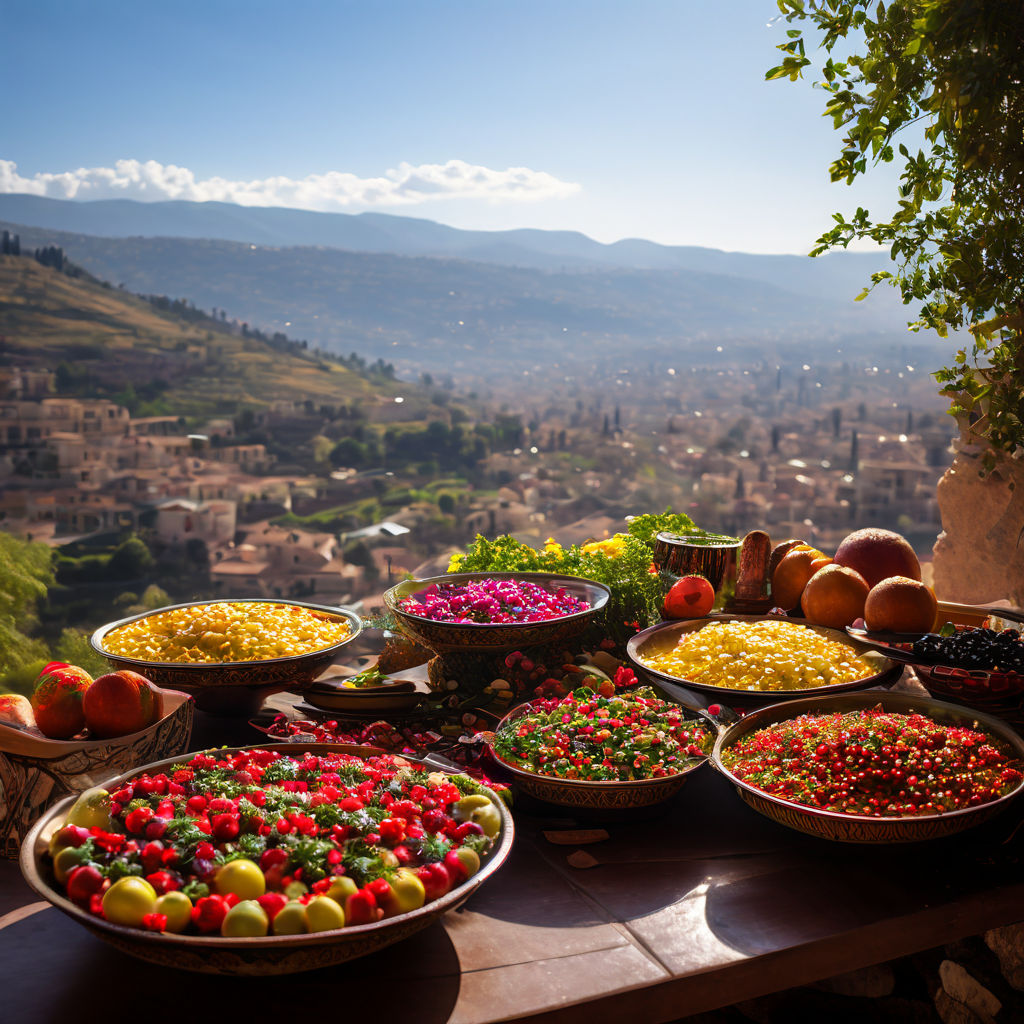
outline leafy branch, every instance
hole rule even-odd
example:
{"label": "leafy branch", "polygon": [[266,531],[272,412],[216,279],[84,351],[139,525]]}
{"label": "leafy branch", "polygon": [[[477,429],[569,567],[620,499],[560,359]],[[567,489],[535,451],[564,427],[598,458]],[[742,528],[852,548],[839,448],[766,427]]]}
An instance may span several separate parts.
{"label": "leafy branch", "polygon": [[[896,269],[875,273],[860,299],[882,281],[899,288],[904,304],[919,303],[912,330],[933,329],[942,337],[966,327],[972,339],[935,376],[955,415],[965,417],[990,446],[985,468],[993,467],[998,456],[1024,453],[1024,46],[1024,6],[1014,0],[896,0],[887,6],[877,0],[777,0],[787,22],[809,24],[825,57],[817,84],[826,93],[825,114],[842,135],[840,152],[829,168],[832,181],[850,184],[877,164],[903,160],[896,212],[880,220],[861,207],[850,217],[834,214],[835,225],[817,240],[812,256],[865,239],[888,249]],[[812,64],[802,29],[792,28],[781,45],[782,63],[766,72],[766,78],[798,80]],[[914,149],[903,141],[912,126],[923,127],[924,147]]]}

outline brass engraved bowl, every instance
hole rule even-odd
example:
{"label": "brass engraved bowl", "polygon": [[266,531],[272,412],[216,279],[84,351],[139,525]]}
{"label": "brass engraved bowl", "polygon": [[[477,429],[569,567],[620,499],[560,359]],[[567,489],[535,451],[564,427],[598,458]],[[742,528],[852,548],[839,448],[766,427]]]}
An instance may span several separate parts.
{"label": "brass engraved bowl", "polygon": [[869,655],[877,664],[876,672],[860,679],[813,688],[762,691],[730,688],[698,683],[660,670],[649,665],[647,659],[674,647],[684,634],[696,632],[709,623],[728,621],[759,621],[770,616],[742,615],[718,615],[705,618],[662,622],[637,633],[627,644],[627,656],[640,671],[660,680],[692,690],[711,702],[724,704],[731,708],[757,708],[782,702],[788,703],[805,697],[820,696],[891,685],[902,676],[903,665],[882,656],[864,650],[843,631],[812,625],[807,627],[824,636],[849,647],[859,656]]}
{"label": "brass engraved bowl", "polygon": [[[192,694],[199,709],[215,714],[244,716],[255,714],[266,696],[286,690],[302,693],[334,661],[341,649],[359,635],[363,624],[358,615],[345,609],[285,599],[236,599],[226,602],[221,599],[168,606],[112,622],[97,629],[90,638],[90,645],[117,669],[129,669],[139,673],[158,685]],[[349,622],[350,629],[346,638],[328,647],[296,656],[236,662],[210,663],[158,662],[126,657],[105,650],[103,641],[108,634],[124,625],[168,611],[217,603],[236,603],[243,600],[249,603],[260,603],[307,608],[324,616]]]}

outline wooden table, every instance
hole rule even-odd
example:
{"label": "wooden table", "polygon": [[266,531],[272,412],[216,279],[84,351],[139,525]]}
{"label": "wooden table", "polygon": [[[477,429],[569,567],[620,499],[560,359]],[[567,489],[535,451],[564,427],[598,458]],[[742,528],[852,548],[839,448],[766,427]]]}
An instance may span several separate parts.
{"label": "wooden table", "polygon": [[[666,810],[652,817],[608,826],[609,840],[585,847],[597,864],[574,869],[566,859],[580,847],[552,844],[542,830],[568,827],[569,822],[516,811],[516,846],[508,862],[465,906],[409,940],[356,962],[304,975],[259,979],[204,976],[154,967],[110,948],[30,892],[13,862],[0,862],[0,1019],[6,1024],[42,1024],[93,1019],[112,1021],[265,1020],[309,1010],[357,1020],[407,1020],[420,1024],[532,1019],[545,1022],[668,1021],[876,963],[1024,919],[1024,828],[1016,832],[1024,807],[962,837],[919,846],[853,847],[803,837],[756,815],[710,767],[701,769]],[[224,736],[220,742],[254,742],[253,734]],[[199,736],[213,725],[199,722]]]}

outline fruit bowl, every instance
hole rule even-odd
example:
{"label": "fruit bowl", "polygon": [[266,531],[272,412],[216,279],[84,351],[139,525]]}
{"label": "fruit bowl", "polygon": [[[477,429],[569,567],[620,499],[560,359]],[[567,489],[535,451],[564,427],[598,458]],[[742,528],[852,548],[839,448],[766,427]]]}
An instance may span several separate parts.
{"label": "fruit bowl", "polygon": [[[546,573],[499,573],[478,572],[446,574],[421,580],[405,580],[383,594],[384,604],[409,638],[433,651],[436,657],[429,667],[431,685],[443,689],[448,679],[455,679],[465,686],[484,688],[501,670],[501,660],[505,653],[562,643],[582,633],[594,615],[604,608],[610,597],[610,589],[597,582],[577,577]],[[410,598],[415,599],[430,587],[437,585],[504,580],[532,583],[552,592],[561,588],[588,605],[581,611],[542,621],[506,623],[436,621],[402,608],[400,604]]]}
{"label": "fruit bowl", "polygon": [[[913,648],[915,641],[926,639],[928,634],[895,634],[871,632],[855,627],[847,627],[847,633],[870,648],[894,660],[912,666],[921,682],[933,696],[967,706],[999,717],[1016,725],[1024,725],[1024,671],[960,667],[940,657],[916,653]],[[960,633],[975,627],[959,626],[956,630]]]}
{"label": "fruit bowl", "polygon": [[711,764],[732,783],[743,800],[760,813],[785,826],[816,837],[849,843],[877,843],[914,842],[948,836],[983,823],[1004,809],[1024,788],[1024,779],[1013,790],[990,802],[940,814],[887,817],[873,817],[835,812],[782,799],[737,778],[723,763],[722,754],[744,737],[759,729],[809,713],[849,712],[879,706],[885,711],[899,713],[921,712],[942,725],[979,726],[1010,746],[1017,758],[1024,758],[1024,740],[1004,722],[992,717],[928,698],[905,694],[871,692],[809,697],[759,709],[746,715],[720,732],[711,755]]}
{"label": "fruit bowl", "polygon": [[29,731],[0,724],[0,855],[10,858],[17,856],[19,848],[32,823],[50,803],[69,794],[76,794],[95,785],[98,779],[109,777],[112,771],[126,771],[134,765],[154,759],[178,755],[189,748],[195,702],[187,693],[164,689],[162,693],[164,713],[158,721],[135,733],[115,738],[56,740]]}
{"label": "fruit bowl", "polygon": [[308,609],[327,619],[347,621],[351,629],[342,640],[327,647],[299,655],[257,660],[214,663],[151,661],[111,653],[104,647],[104,639],[113,631],[123,626],[166,612],[224,602],[214,600],[169,606],[112,622],[97,629],[90,638],[90,645],[117,669],[128,668],[145,676],[157,684],[192,694],[201,710],[220,715],[251,715],[257,711],[265,697],[284,690],[303,692],[331,664],[342,648],[358,636],[362,625],[359,616],[345,609],[290,600],[246,599],[247,603],[283,605]]}
{"label": "fruit bowl", "polygon": [[684,634],[695,632],[710,623],[735,621],[756,622],[773,617],[747,615],[717,615],[706,618],[663,622],[636,634],[627,644],[627,654],[637,669],[655,678],[696,692],[715,703],[720,703],[732,708],[756,708],[781,702],[890,685],[898,681],[904,667],[892,659],[865,651],[842,631],[803,623],[820,635],[849,647],[857,655],[863,657],[870,653],[870,660],[877,662],[877,671],[860,679],[810,688],[763,691],[732,688],[700,683],[651,667],[648,659],[674,647]]}
{"label": "fruit bowl", "polygon": [[[332,966],[377,951],[426,928],[447,911],[462,905],[503,863],[511,850],[514,824],[508,810],[492,790],[486,791],[501,813],[502,823],[498,840],[477,873],[450,892],[416,910],[373,923],[297,935],[271,935],[259,937],[229,938],[216,935],[179,935],[117,925],[89,913],[67,899],[56,884],[49,861],[44,855],[51,835],[61,825],[73,801],[70,797],[50,809],[34,824],[21,849],[20,866],[28,884],[42,898],[105,941],[124,952],[156,964],[210,974],[249,975],[285,974]],[[289,755],[306,752],[319,755],[347,753],[365,757],[387,753],[374,747],[312,743],[263,746],[259,749],[278,750]],[[109,790],[144,772],[159,773],[181,760],[171,758],[137,768],[102,783]],[[234,753],[245,748],[217,749],[218,756]],[[408,758],[395,758],[418,766],[422,763]]]}

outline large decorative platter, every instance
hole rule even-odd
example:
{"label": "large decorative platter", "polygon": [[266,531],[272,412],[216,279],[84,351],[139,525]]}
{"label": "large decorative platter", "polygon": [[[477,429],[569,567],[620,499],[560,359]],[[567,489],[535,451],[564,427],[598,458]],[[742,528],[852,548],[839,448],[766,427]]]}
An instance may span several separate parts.
{"label": "large decorative platter", "polygon": [[815,837],[850,843],[878,843],[915,842],[948,836],[983,823],[1004,809],[1024,789],[1024,779],[1011,791],[988,803],[940,814],[893,817],[873,817],[835,812],[781,799],[738,779],[722,762],[723,753],[744,737],[762,728],[809,713],[849,712],[879,706],[885,711],[899,713],[921,712],[941,724],[981,728],[1009,745],[1018,758],[1024,758],[1024,740],[1003,721],[962,707],[915,695],[878,692],[865,692],[803,698],[778,704],[751,712],[720,732],[711,755],[712,765],[732,782],[741,798],[754,809],[780,824]]}
{"label": "large decorative platter", "polygon": [[[899,679],[904,667],[895,661],[880,655],[870,654],[871,659],[877,661],[877,671],[860,679],[818,687],[775,690],[754,690],[730,688],[694,682],[685,678],[658,670],[648,663],[649,658],[676,646],[682,636],[699,630],[710,623],[730,621],[762,621],[766,616],[734,615],[720,615],[706,618],[663,622],[637,633],[627,644],[627,655],[640,671],[660,680],[695,691],[715,703],[721,703],[730,707],[755,708],[782,702],[891,685]],[[817,633],[850,647],[853,653],[863,657],[867,653],[842,631],[819,626],[807,626]]]}
{"label": "large decorative platter", "polygon": [[[211,974],[250,975],[285,974],[331,966],[377,951],[426,928],[447,911],[458,907],[498,870],[511,851],[514,829],[511,814],[497,795],[488,788],[487,793],[501,812],[502,826],[496,844],[483,861],[479,872],[445,895],[419,909],[374,923],[306,934],[239,938],[160,933],[114,924],[90,914],[66,898],[55,883],[52,868],[44,856],[50,836],[60,826],[73,801],[71,797],[50,808],[31,829],[21,849],[20,866],[28,884],[41,897],[99,937],[124,952],[157,964]],[[319,755],[345,753],[363,756],[384,755],[435,771],[434,766],[391,754],[378,748],[343,744],[294,743],[265,745],[259,749],[278,750],[290,756],[306,752]],[[182,761],[179,756],[140,767],[106,781],[103,786],[109,790],[144,772],[156,773]],[[209,751],[221,757],[247,748],[235,747]]]}
{"label": "large decorative platter", "polygon": [[140,673],[159,685],[193,694],[198,708],[216,714],[238,714],[255,713],[266,696],[286,689],[299,692],[305,689],[335,660],[342,648],[356,639],[362,628],[361,617],[346,609],[284,599],[245,599],[247,603],[283,605],[308,609],[325,617],[348,622],[350,628],[346,637],[333,645],[301,655],[259,660],[216,663],[160,662],[127,657],[109,652],[104,645],[105,637],[119,627],[165,612],[223,602],[218,600],[172,605],[112,622],[97,629],[90,638],[90,645],[117,669],[126,668]]}

